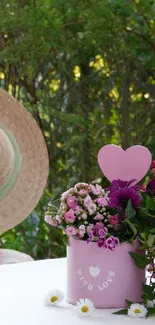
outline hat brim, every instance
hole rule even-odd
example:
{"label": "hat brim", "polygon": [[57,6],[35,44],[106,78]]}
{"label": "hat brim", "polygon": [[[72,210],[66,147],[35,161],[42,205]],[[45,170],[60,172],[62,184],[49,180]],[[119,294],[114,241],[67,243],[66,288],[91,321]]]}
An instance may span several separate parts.
{"label": "hat brim", "polygon": [[[4,196],[0,200],[0,233],[4,232],[14,227],[25,219],[31,213],[38,203],[46,185],[49,168],[49,162],[47,149],[45,141],[39,126],[29,112],[15,98],[11,96],[4,90],[0,89],[0,123],[3,127],[3,130],[7,130],[13,136],[17,143],[22,160],[21,167],[15,180],[12,186]],[[0,159],[4,159],[1,156]]]}

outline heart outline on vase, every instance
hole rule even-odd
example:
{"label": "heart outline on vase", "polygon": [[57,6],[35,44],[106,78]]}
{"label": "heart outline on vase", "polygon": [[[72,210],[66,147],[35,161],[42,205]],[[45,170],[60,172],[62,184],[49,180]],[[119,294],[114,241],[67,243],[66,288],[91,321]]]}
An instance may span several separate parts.
{"label": "heart outline on vase", "polygon": [[91,266],[89,268],[89,272],[92,277],[97,277],[98,276],[100,272],[100,268],[99,267],[95,267]]}

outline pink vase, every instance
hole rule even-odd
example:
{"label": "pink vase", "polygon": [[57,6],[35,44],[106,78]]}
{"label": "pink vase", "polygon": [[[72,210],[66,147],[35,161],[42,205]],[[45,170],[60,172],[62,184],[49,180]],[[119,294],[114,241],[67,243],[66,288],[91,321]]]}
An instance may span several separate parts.
{"label": "pink vase", "polygon": [[77,301],[82,298],[88,298],[93,302],[96,308],[120,308],[126,306],[125,298],[134,302],[141,301],[142,285],[145,279],[145,271],[137,268],[133,260],[129,254],[129,252],[136,252],[138,246],[136,242],[133,246],[129,244],[125,243],[122,244],[113,251],[108,252],[104,247],[99,248],[97,244],[92,242],[88,244],[84,241],[71,237],[70,236],[67,248],[67,301],[72,304],[76,304]]}

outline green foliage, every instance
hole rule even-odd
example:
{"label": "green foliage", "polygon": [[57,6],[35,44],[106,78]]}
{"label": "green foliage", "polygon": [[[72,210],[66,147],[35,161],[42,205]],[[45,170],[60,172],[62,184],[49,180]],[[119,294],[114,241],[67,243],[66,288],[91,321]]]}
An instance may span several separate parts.
{"label": "green foliage", "polygon": [[144,144],[155,154],[154,126],[155,122],[154,114],[155,94],[154,58],[155,6],[153,1],[99,0],[94,1],[52,0],[30,0],[12,1],[1,0],[0,5],[0,86],[21,101],[32,114],[37,121],[44,135],[49,150],[50,172],[47,189],[36,210],[25,222],[1,236],[0,243],[2,247],[9,247],[25,251],[37,259],[65,255],[65,246],[63,238],[56,229],[50,229],[43,223],[43,216],[48,199],[56,200],[63,191],[80,181],[90,182],[96,179],[104,185],[108,185],[97,164],[97,152],[102,145],[109,143],[121,145],[124,149],[133,144]]}
{"label": "green foliage", "polygon": [[127,315],[128,311],[128,309],[126,308],[124,309],[122,309],[116,312],[113,312],[113,314],[120,315]]}
{"label": "green foliage", "polygon": [[138,254],[136,254],[132,252],[130,252],[131,257],[134,259],[135,263],[138,268],[143,269],[148,265],[148,258],[147,260],[146,256],[142,256]]}

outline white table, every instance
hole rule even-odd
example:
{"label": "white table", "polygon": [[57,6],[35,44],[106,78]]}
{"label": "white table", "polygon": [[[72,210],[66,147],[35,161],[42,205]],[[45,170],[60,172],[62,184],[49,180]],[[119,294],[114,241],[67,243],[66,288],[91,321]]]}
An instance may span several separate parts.
{"label": "white table", "polygon": [[44,297],[48,291],[56,288],[66,292],[66,259],[56,259],[54,260],[48,260],[9,265],[0,265],[0,325],[75,325],[79,324],[84,325],[102,325],[120,325],[120,323],[123,325],[135,325],[140,324],[151,325],[155,325],[155,317],[149,318],[145,320],[143,319],[133,319],[126,316],[120,316],[112,315],[110,310],[96,310],[92,317],[82,318],[75,316],[72,312],[73,306],[68,304],[64,301],[60,307],[48,307],[44,306]]}

